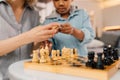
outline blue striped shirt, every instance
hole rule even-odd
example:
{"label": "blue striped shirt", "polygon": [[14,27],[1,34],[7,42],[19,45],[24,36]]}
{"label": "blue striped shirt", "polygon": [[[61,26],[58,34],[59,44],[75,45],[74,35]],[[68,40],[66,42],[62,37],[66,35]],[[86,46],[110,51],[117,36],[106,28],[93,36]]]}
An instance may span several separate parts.
{"label": "blue striped shirt", "polygon": [[86,47],[85,44],[86,44],[92,40],[94,39],[95,35],[95,34],[91,26],[91,25],[88,14],[82,9],[78,10],[79,9],[71,9],[69,17],[66,19],[62,18],[55,10],[50,16],[47,17],[44,23],[45,24],[47,24],[53,22],[58,22],[62,24],[63,23],[68,23],[73,27],[79,30],[82,30],[84,34],[84,38],[83,41],[81,41],[76,38],[72,35],[66,34],[60,32],[55,35],[52,39],[53,47],[55,49],[59,49],[61,50],[64,46],[68,48],[77,48],[78,50],[79,55],[82,56],[86,56],[88,52]]}

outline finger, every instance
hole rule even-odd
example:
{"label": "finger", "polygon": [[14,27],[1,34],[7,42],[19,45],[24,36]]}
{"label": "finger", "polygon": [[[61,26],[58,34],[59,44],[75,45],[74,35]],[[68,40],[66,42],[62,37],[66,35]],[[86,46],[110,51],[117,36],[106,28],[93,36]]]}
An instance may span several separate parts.
{"label": "finger", "polygon": [[46,35],[44,36],[43,36],[39,39],[43,41],[44,41],[49,39],[53,37],[52,35]]}
{"label": "finger", "polygon": [[70,24],[68,23],[64,23],[63,26],[70,26]]}
{"label": "finger", "polygon": [[[36,42],[41,42],[49,39],[53,36],[51,35],[44,35],[46,36],[42,36],[34,40]],[[40,46],[42,46],[44,49],[45,45],[45,44]]]}
{"label": "finger", "polygon": [[65,26],[60,29],[62,30],[70,30],[72,28],[68,26]]}
{"label": "finger", "polygon": [[53,35],[57,32],[54,30],[43,30],[45,31],[41,31],[37,34],[40,35]]}
{"label": "finger", "polygon": [[64,30],[66,31],[60,31],[63,33],[68,34],[72,31],[68,30]]}
{"label": "finger", "polygon": [[66,27],[61,30],[71,30],[71,27]]}
{"label": "finger", "polygon": [[51,29],[55,26],[59,26],[60,24],[56,22],[52,23],[51,23],[47,25],[46,24],[44,29]]}
{"label": "finger", "polygon": [[72,30],[69,29],[67,30],[63,30],[60,32],[70,32]]}

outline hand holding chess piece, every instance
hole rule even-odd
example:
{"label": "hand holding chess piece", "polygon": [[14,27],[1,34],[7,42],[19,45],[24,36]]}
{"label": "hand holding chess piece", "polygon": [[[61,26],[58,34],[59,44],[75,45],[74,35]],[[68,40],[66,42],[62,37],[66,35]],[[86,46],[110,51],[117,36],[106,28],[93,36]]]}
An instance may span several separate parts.
{"label": "hand holding chess piece", "polygon": [[59,31],[65,34],[73,34],[74,30],[74,28],[68,23],[64,23],[66,24],[61,24],[61,31]]}
{"label": "hand holding chess piece", "polygon": [[54,25],[52,29],[58,31],[56,32],[61,32],[62,26],[60,25]]}

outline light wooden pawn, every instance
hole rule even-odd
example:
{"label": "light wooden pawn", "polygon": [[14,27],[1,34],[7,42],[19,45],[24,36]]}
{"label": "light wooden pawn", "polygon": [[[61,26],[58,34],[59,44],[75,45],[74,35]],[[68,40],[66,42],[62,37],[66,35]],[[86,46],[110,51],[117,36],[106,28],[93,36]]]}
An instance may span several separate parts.
{"label": "light wooden pawn", "polygon": [[32,62],[34,63],[38,63],[39,62],[38,51],[39,50],[33,50],[33,55]]}
{"label": "light wooden pawn", "polygon": [[52,58],[53,60],[57,60],[57,51],[56,50],[52,50]]}

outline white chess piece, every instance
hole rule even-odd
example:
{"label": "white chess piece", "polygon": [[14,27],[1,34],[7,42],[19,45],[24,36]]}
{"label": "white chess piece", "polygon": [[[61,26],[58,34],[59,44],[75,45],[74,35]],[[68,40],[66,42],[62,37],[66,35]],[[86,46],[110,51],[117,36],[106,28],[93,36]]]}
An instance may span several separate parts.
{"label": "white chess piece", "polygon": [[78,52],[76,48],[74,49],[75,53],[75,57],[79,56],[78,55]]}
{"label": "white chess piece", "polygon": [[33,55],[32,62],[36,62],[36,64],[39,60],[38,54],[38,50],[33,50]]}
{"label": "white chess piece", "polygon": [[57,60],[57,51],[56,50],[52,50],[52,58],[53,60]]}
{"label": "white chess piece", "polygon": [[43,49],[40,49],[40,63],[45,63],[46,61],[45,56],[46,58],[45,49],[41,48]]}
{"label": "white chess piece", "polygon": [[47,62],[51,62],[49,61],[51,60],[49,54],[49,49],[47,45],[45,47],[46,58]]}

